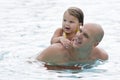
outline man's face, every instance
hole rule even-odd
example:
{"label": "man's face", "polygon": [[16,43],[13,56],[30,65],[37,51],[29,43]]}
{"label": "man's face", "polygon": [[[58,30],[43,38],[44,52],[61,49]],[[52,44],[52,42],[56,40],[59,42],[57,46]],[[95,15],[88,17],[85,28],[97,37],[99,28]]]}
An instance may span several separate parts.
{"label": "man's face", "polygon": [[79,33],[78,31],[73,42],[73,46],[77,48],[82,48],[83,46],[83,48],[87,47],[85,48],[92,46],[92,44],[94,41],[94,33],[93,29],[92,29],[87,26],[85,26],[81,28]]}

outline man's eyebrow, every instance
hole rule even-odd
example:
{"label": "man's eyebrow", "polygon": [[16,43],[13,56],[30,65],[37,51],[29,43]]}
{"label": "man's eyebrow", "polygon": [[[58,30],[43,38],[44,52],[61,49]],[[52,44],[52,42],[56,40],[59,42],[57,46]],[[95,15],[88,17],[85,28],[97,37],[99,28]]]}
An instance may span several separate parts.
{"label": "man's eyebrow", "polygon": [[86,38],[89,38],[89,35],[85,32],[83,32],[82,28],[80,28],[79,31],[84,33],[83,34]]}

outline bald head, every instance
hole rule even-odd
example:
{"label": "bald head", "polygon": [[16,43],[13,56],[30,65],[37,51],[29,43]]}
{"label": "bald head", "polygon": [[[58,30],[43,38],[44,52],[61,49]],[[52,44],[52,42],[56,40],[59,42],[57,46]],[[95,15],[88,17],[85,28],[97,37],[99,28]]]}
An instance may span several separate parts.
{"label": "bald head", "polygon": [[88,23],[83,26],[87,28],[92,32],[93,32],[94,37],[96,42],[100,42],[102,39],[104,35],[104,32],[101,26],[101,25],[94,23]]}

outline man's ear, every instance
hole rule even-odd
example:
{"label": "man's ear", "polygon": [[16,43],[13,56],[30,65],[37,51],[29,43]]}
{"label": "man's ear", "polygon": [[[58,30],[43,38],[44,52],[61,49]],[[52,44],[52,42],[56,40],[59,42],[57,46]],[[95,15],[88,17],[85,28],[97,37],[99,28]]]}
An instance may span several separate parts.
{"label": "man's ear", "polygon": [[99,43],[100,42],[96,42],[94,45],[95,48]]}

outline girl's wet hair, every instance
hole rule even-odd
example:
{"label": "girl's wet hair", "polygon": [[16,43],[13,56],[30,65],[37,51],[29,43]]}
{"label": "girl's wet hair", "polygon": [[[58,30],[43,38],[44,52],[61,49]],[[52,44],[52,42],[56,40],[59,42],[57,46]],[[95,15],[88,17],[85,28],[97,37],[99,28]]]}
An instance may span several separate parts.
{"label": "girl's wet hair", "polygon": [[82,25],[84,24],[84,16],[83,11],[79,8],[75,7],[71,7],[69,8],[64,12],[67,12],[67,10],[69,14],[77,18]]}

